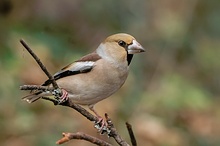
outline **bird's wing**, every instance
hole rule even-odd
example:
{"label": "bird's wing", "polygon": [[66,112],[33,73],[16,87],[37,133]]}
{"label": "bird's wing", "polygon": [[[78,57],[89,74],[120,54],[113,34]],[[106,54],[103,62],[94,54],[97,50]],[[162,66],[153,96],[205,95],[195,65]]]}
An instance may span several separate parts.
{"label": "bird's wing", "polygon": [[[54,79],[57,80],[64,77],[78,74],[82,73],[86,73],[91,71],[94,67],[95,62],[100,59],[102,58],[98,55],[98,54],[94,52],[94,53],[89,54],[74,62],[68,65],[61,69],[62,70],[54,74]],[[46,86],[50,84],[51,84],[51,80],[48,80],[44,82],[45,83],[41,85],[43,86]]]}

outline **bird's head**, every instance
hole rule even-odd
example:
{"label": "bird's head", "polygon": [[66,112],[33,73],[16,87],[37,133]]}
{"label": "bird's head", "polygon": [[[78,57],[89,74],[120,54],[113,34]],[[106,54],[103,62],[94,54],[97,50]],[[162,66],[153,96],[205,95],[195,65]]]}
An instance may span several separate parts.
{"label": "bird's head", "polygon": [[103,41],[97,50],[97,53],[102,57],[104,57],[108,59],[119,61],[123,61],[126,59],[128,62],[129,65],[134,54],[144,52],[145,52],[145,49],[138,43],[134,37],[128,34],[124,33],[117,33],[119,34],[115,34],[108,37]]}

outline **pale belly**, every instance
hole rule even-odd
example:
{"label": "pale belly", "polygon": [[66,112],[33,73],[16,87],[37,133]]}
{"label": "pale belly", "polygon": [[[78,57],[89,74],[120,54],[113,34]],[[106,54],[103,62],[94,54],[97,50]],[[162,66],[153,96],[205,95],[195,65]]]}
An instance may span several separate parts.
{"label": "pale belly", "polygon": [[[79,74],[75,76],[62,78],[62,80],[58,80],[57,82],[60,87],[64,89],[68,92],[68,97],[74,102],[78,104],[85,105],[89,105],[94,104],[110,96],[116,92],[124,83],[127,77],[127,72],[124,73],[119,75],[113,72],[107,72],[109,73],[103,72],[97,72],[98,75],[91,78],[87,73],[81,74]],[[106,75],[101,75],[101,74],[105,74]]]}

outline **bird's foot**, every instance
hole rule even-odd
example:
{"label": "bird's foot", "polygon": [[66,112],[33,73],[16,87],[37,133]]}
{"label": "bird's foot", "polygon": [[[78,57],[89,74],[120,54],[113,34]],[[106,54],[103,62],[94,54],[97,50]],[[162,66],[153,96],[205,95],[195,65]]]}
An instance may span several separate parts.
{"label": "bird's foot", "polygon": [[108,127],[108,123],[106,122],[107,121],[102,118],[102,117],[98,117],[98,121],[96,122],[95,123],[95,128],[99,130],[98,131],[102,134],[106,134],[105,133],[109,134],[110,132],[109,128]]}
{"label": "bird's foot", "polygon": [[63,89],[59,90],[61,89],[57,89],[52,92],[52,94],[56,97],[54,98],[58,101],[58,105],[59,104],[66,102],[68,99],[68,92],[65,90]]}

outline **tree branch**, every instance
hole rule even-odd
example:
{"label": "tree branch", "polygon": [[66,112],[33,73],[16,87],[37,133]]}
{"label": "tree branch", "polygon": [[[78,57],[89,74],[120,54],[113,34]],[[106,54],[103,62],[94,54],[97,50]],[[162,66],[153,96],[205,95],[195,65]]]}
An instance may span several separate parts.
{"label": "tree branch", "polygon": [[108,127],[110,131],[109,135],[108,133],[109,136],[114,138],[117,143],[121,146],[129,146],[129,144],[124,140],[122,138],[118,133],[111,120],[107,113],[105,113],[106,122],[108,123]]}
{"label": "tree branch", "polygon": [[74,139],[89,141],[91,143],[101,146],[112,146],[112,145],[104,141],[97,138],[81,132],[76,132],[78,133],[62,133],[63,137],[64,138],[62,138],[55,143],[58,144],[62,144],[69,141],[69,140]]}
{"label": "tree branch", "polygon": [[37,56],[27,44],[28,43],[23,42],[25,41],[21,39],[20,42],[24,47],[32,56],[44,72],[47,76],[52,82],[53,87],[56,89],[60,88],[59,87],[56,82],[52,75],[48,72],[46,68]]}
{"label": "tree branch", "polygon": [[54,87],[43,86],[35,85],[22,85],[21,87],[20,85],[20,90],[39,90],[46,91],[50,91],[54,90]]}
{"label": "tree branch", "polygon": [[135,137],[132,129],[132,125],[127,122],[126,121],[126,126],[131,140],[132,146],[137,146],[136,138]]}

